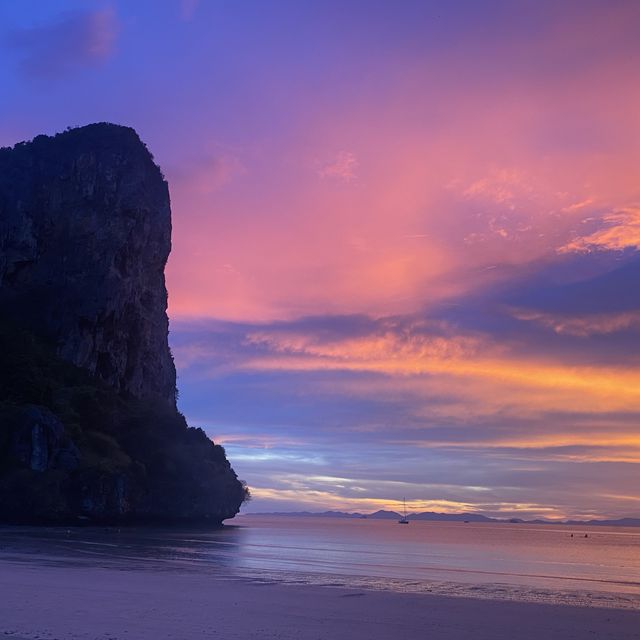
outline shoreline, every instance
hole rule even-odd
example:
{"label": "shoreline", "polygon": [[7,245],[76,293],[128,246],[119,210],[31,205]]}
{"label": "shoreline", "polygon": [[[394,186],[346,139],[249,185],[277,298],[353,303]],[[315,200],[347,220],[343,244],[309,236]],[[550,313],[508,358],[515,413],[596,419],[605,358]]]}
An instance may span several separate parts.
{"label": "shoreline", "polygon": [[246,580],[257,583],[274,584],[320,588],[339,588],[377,592],[469,599],[485,601],[506,602],[587,608],[598,608],[612,610],[640,611],[640,596],[635,593],[603,591],[584,589],[570,589],[555,590],[504,583],[483,584],[432,580],[423,580],[419,581],[365,576],[354,576],[276,572],[261,571],[253,573],[246,572],[230,579]]}
{"label": "shoreline", "polygon": [[0,635],[16,640],[55,639],[87,640],[96,638],[149,640],[156,639],[222,638],[226,639],[277,638],[284,640],[341,640],[436,637],[442,640],[496,640],[516,636],[524,640],[583,638],[588,636],[625,640],[638,637],[640,609],[631,610],[438,595],[433,593],[405,593],[340,585],[295,584],[195,571],[106,568],[83,566],[43,565],[44,558],[19,561],[0,560]]}
{"label": "shoreline", "polygon": [[94,527],[72,530],[61,527],[45,528],[0,526],[0,569],[12,566],[29,570],[37,567],[52,569],[116,570],[122,572],[148,574],[167,573],[197,575],[210,579],[314,588],[332,588],[479,600],[622,610],[640,611],[640,582],[628,572],[600,580],[596,575],[589,577],[508,571],[475,567],[423,566],[421,571],[399,575],[390,567],[356,563],[347,568],[337,563],[335,558],[320,557],[303,559],[304,555],[277,557],[279,546],[273,555],[271,543],[257,547],[259,555],[266,549],[266,556],[251,557],[233,551],[237,546],[252,542],[242,536],[252,530],[244,527],[229,527],[213,530],[175,528],[113,529]]}
{"label": "shoreline", "polygon": [[[200,565],[178,559],[162,560],[127,557],[114,561],[101,554],[97,555],[87,552],[87,556],[77,555],[66,557],[48,555],[44,553],[22,553],[0,555],[0,573],[3,566],[22,567],[28,571],[37,568],[57,570],[112,571],[122,573],[137,573],[146,575],[167,574],[205,577],[210,580],[262,585],[280,585],[288,587],[331,589],[335,588],[405,595],[429,596],[487,601],[629,611],[640,611],[640,595],[624,591],[616,592],[591,589],[551,589],[503,582],[485,583],[444,581],[440,580],[417,580],[374,576],[320,573],[306,573],[295,571],[237,568],[231,572],[213,565]],[[132,565],[126,566],[123,560],[130,560]]]}

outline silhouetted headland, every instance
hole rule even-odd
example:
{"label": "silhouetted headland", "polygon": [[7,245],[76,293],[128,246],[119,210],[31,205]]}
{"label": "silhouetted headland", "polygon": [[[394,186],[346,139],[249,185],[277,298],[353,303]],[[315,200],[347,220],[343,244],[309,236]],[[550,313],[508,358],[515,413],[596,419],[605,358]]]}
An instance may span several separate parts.
{"label": "silhouetted headland", "polygon": [[[557,520],[537,519],[527,520],[519,518],[500,519],[491,517],[478,513],[469,512],[455,513],[429,512],[408,513],[406,517],[411,520],[422,521],[444,522],[493,523],[562,525],[609,526],[640,527],[640,518],[634,518],[628,517],[616,519],[568,520]],[[377,520],[395,520],[403,516],[396,511],[380,510],[369,514],[357,512],[345,512],[333,511],[315,512],[306,511],[298,512],[263,512],[250,514],[254,516],[303,517],[363,518]]]}
{"label": "silhouetted headland", "polygon": [[0,520],[14,522],[111,522],[153,520],[180,521],[203,520],[215,523],[234,516],[248,493],[227,461],[223,447],[214,444],[201,429],[189,428],[176,407],[176,373],[168,343],[167,293],[163,271],[171,248],[171,215],[168,186],[158,166],[133,129],[101,122],[0,150],[0,471]]}

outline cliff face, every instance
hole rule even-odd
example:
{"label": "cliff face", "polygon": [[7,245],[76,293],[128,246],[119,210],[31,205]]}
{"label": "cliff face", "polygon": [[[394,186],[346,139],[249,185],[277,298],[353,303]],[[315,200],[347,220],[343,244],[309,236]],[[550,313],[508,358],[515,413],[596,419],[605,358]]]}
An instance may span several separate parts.
{"label": "cliff face", "polygon": [[206,520],[218,523],[235,515],[248,494],[228,462],[223,448],[212,443],[202,430],[189,428],[175,407],[176,375],[168,344],[167,295],[163,271],[170,249],[171,225],[168,187],[150,154],[133,129],[107,124],[96,124],[0,150],[0,520],[39,522],[158,520]]}
{"label": "cliff face", "polygon": [[102,378],[115,389],[140,397],[158,396],[175,403],[175,372],[168,345],[167,296],[163,271],[170,249],[171,223],[168,187],[150,154],[132,129],[106,124],[99,124],[68,131],[53,137],[38,136],[34,141],[0,151],[0,308],[15,315],[20,324],[55,342],[57,353],[66,360]]}

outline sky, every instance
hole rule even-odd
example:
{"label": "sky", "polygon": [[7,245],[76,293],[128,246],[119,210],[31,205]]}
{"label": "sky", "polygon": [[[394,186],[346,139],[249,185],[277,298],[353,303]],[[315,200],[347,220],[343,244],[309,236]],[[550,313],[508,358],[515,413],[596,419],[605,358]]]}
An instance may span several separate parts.
{"label": "sky", "polygon": [[475,511],[499,517],[592,518],[640,515],[640,4],[632,0],[571,1],[248,0],[0,1],[0,146],[102,120],[135,127],[169,180],[173,217],[173,250],[167,269],[172,348],[177,364],[181,412],[223,446],[239,476],[250,484],[253,498],[242,511],[398,509],[405,496],[409,511]]}

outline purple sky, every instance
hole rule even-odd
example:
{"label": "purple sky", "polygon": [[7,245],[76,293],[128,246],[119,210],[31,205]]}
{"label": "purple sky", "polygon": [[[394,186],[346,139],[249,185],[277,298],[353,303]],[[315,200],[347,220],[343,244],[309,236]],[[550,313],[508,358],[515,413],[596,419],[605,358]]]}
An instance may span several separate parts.
{"label": "purple sky", "polygon": [[108,2],[26,0],[0,3],[1,146],[94,121],[110,121],[136,127],[171,183],[175,245],[168,269],[172,345],[179,371],[180,406],[192,425],[204,426],[254,492],[246,511],[396,508],[405,495],[410,510],[477,510],[494,515],[573,517],[640,515],[640,180],[640,4],[622,1],[533,2],[250,1],[241,3],[189,0]]}

